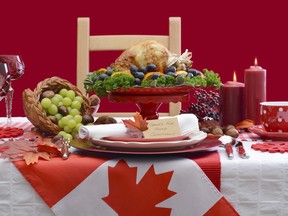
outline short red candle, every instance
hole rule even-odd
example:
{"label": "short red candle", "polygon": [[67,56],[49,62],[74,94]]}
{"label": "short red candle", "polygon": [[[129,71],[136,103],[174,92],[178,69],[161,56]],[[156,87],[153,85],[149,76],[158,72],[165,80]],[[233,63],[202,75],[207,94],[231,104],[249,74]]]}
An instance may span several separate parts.
{"label": "short red candle", "polygon": [[246,69],[244,73],[245,91],[245,98],[246,110],[245,114],[247,119],[249,119],[253,120],[255,124],[259,124],[261,123],[260,116],[260,103],[266,101],[266,70],[261,67],[257,65],[257,58],[255,58],[255,62],[254,66],[250,66],[250,68]]}
{"label": "short red candle", "polygon": [[234,81],[229,81],[222,85],[220,89],[219,111],[220,115],[220,124],[223,126],[230,125],[234,125],[244,120],[245,109],[244,108],[244,87],[245,87],[244,83],[237,82],[235,72],[234,73]]}

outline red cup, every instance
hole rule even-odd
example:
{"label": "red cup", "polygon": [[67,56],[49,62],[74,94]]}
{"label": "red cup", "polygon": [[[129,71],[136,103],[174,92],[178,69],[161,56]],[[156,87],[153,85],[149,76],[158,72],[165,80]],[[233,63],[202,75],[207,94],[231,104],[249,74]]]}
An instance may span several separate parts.
{"label": "red cup", "polygon": [[288,132],[288,101],[277,101],[273,102],[261,102],[260,105],[260,116],[262,123],[264,127],[267,132],[277,132],[281,133],[284,132]]}

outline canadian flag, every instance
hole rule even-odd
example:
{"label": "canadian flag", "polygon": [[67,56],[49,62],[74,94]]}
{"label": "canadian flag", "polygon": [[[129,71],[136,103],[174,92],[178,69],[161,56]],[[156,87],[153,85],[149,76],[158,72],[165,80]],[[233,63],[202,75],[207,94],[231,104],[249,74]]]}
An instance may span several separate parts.
{"label": "canadian flag", "polygon": [[40,160],[38,164],[31,166],[27,166],[21,161],[15,162],[16,166],[57,216],[74,216],[85,215],[114,216],[118,215],[123,216],[166,216],[170,215],[181,216],[196,216],[239,215],[213,184],[197,164],[191,159],[176,156],[154,157],[122,157],[109,159],[72,155],[65,161],[60,158],[53,158],[50,162]]}

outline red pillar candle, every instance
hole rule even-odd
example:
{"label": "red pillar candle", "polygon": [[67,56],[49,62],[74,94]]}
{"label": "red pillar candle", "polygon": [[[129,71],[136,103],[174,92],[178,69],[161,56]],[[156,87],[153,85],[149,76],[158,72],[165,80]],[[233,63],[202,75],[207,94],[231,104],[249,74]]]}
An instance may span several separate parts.
{"label": "red pillar candle", "polygon": [[234,125],[244,120],[245,109],[244,108],[244,83],[237,82],[236,78],[236,74],[234,71],[234,77],[233,81],[229,81],[222,85],[220,89],[219,111],[220,115],[220,123],[222,126],[231,125],[229,124]]}
{"label": "red pillar candle", "polygon": [[261,123],[260,116],[260,103],[266,101],[266,70],[261,67],[257,65],[257,58],[255,58],[255,61],[254,66],[250,66],[250,68],[246,69],[244,73],[245,91],[245,98],[246,110],[245,114],[247,119],[249,119],[253,120],[255,124],[259,124]]}

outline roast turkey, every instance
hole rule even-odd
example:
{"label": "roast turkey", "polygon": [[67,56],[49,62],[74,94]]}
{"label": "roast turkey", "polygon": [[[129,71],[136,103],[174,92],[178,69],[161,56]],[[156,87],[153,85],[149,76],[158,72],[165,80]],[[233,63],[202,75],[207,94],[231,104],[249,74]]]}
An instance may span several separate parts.
{"label": "roast turkey", "polygon": [[169,57],[172,57],[173,55],[165,46],[158,42],[153,40],[147,40],[132,46],[124,51],[115,61],[111,66],[112,68],[116,69],[129,70],[130,66],[133,65],[137,66],[139,68],[143,66],[145,67],[149,64],[155,64],[157,67],[157,71],[163,72],[166,68],[168,63]]}

